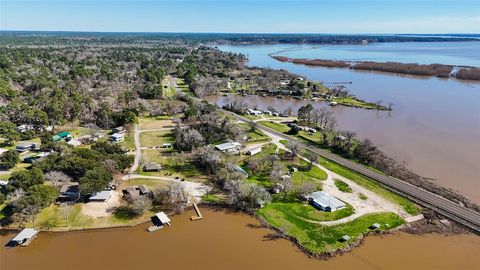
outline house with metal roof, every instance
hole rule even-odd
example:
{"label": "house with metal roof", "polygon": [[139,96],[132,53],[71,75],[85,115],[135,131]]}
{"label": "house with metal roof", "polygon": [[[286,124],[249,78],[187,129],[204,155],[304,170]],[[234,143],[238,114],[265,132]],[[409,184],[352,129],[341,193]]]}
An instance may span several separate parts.
{"label": "house with metal roof", "polygon": [[120,133],[116,133],[112,135],[111,134],[110,141],[117,143],[119,142],[123,142],[125,139],[125,135]]}
{"label": "house with metal roof", "polygon": [[113,194],[113,191],[111,190],[103,190],[105,191],[96,192],[91,195],[89,199],[89,201],[94,202],[105,202],[109,200]]}
{"label": "house with metal roof", "polygon": [[338,199],[326,193],[321,191],[317,191],[312,193],[307,196],[306,196],[309,202],[315,207],[321,210],[326,211],[332,212],[343,208],[346,207],[346,204]]}
{"label": "house with metal roof", "polygon": [[223,152],[228,153],[238,153],[242,145],[240,143],[236,142],[224,142],[226,143],[219,144],[215,146],[216,149]]}
{"label": "house with metal roof", "polygon": [[161,171],[162,167],[161,165],[153,162],[150,162],[143,165],[142,168],[144,172],[156,172]]}

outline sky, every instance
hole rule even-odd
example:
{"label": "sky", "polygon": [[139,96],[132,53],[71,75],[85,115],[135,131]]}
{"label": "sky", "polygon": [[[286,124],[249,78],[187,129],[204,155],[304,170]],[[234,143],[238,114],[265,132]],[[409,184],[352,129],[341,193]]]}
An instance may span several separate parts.
{"label": "sky", "polygon": [[117,32],[212,32],[235,33],[406,33],[480,33],[480,0],[458,0],[454,1],[434,0],[375,0],[371,1],[357,0],[283,0],[278,1],[270,0],[137,0],[52,0],[48,1],[40,0],[35,1],[21,0],[0,0],[0,30],[80,31]]}

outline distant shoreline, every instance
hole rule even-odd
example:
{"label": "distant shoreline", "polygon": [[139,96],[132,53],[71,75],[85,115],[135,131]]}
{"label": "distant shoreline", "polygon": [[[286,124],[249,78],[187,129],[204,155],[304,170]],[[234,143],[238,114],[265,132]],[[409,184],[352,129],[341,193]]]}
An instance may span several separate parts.
{"label": "distant shoreline", "polygon": [[410,63],[388,62],[355,61],[330,60],[326,59],[315,59],[295,58],[291,58],[279,55],[270,54],[269,56],[280,62],[288,62],[296,64],[301,64],[309,66],[318,66],[327,67],[346,68],[356,70],[376,71],[401,74],[433,77],[446,78],[451,78],[465,80],[480,81],[480,68],[468,66],[459,66],[440,64],[422,64]]}

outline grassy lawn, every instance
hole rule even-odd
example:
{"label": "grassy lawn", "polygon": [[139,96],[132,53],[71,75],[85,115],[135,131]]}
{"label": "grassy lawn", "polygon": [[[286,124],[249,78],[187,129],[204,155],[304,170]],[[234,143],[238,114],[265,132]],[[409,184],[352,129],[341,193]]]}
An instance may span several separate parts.
{"label": "grassy lawn", "polygon": [[[111,216],[100,218],[94,218],[82,214],[81,211],[82,204],[77,204],[68,207],[52,205],[44,209],[36,216],[35,223],[35,227],[45,229],[61,230],[70,229],[96,228],[116,226],[129,225],[148,219],[152,214],[152,213],[148,211],[141,217],[131,220],[122,220]],[[33,226],[30,222],[27,226]]]}
{"label": "grassy lawn", "polygon": [[147,147],[160,146],[164,143],[172,143],[174,142],[173,135],[172,131],[166,130],[168,131],[160,131],[142,132],[140,135],[140,143],[142,147]]}
{"label": "grassy lawn", "polygon": [[130,186],[145,185],[149,187],[150,188],[164,187],[169,185],[171,182],[169,181],[157,179],[139,178],[133,178],[123,183],[126,186],[124,187]]}
{"label": "grassy lawn", "polygon": [[132,131],[127,132],[124,142],[118,143],[122,146],[131,150],[133,150],[135,149],[134,136],[134,132]]}
{"label": "grassy lawn", "polygon": [[260,130],[258,130],[254,132],[248,132],[248,142],[259,142],[270,141],[271,139],[270,137],[265,134]]}
{"label": "grassy lawn", "polygon": [[184,158],[180,156],[171,156],[163,155],[161,150],[154,149],[152,150],[143,150],[142,155],[145,162],[154,162],[162,165],[162,170],[159,172],[141,172],[142,175],[155,176],[179,177],[182,178],[204,178],[206,177],[202,172],[198,170],[194,163],[187,158]]}
{"label": "grassy lawn", "polygon": [[174,124],[171,117],[167,116],[159,116],[155,117],[139,117],[138,121],[139,123],[139,129],[143,130],[150,129],[154,129],[165,128],[165,126],[173,126]]}
{"label": "grassy lawn", "polygon": [[327,173],[321,169],[315,166],[313,166],[309,171],[307,167],[308,163],[304,160],[300,160],[300,162],[295,163],[300,166],[300,170],[293,173],[292,178],[294,184],[299,184],[303,181],[311,181],[326,180],[328,177]]}
{"label": "grassy lawn", "polygon": [[347,207],[333,212],[329,212],[321,211],[310,205],[306,202],[294,201],[296,202],[274,202],[267,205],[262,209],[263,212],[271,215],[276,212],[280,212],[286,214],[290,214],[306,219],[317,221],[329,221],[341,219],[351,215],[354,213],[353,207],[347,204]]}
{"label": "grassy lawn", "polygon": [[352,190],[348,184],[338,179],[334,179],[335,185],[340,191],[347,193],[351,193],[352,191]]}
{"label": "grassy lawn", "polygon": [[[280,211],[272,210],[272,208],[264,207],[256,213],[272,226],[282,231],[286,234],[296,239],[301,246],[313,253],[331,252],[348,246],[352,242],[357,240],[370,230],[368,227],[375,223],[381,224],[380,231],[387,230],[399,226],[405,222],[397,215],[393,213],[380,213],[364,215],[350,222],[332,226],[324,226],[317,224],[310,223],[300,218],[294,213],[287,211]],[[348,235],[352,238],[346,242],[340,242],[339,239],[344,235]]]}
{"label": "grassy lawn", "polygon": [[259,121],[258,123],[262,125],[273,129],[279,132],[285,133],[289,131],[291,129],[287,126],[276,122],[264,121]]}
{"label": "grassy lawn", "polygon": [[184,80],[180,78],[175,78],[177,86],[183,93],[186,93],[188,95],[194,96],[194,93],[190,90],[188,85],[184,82]]}

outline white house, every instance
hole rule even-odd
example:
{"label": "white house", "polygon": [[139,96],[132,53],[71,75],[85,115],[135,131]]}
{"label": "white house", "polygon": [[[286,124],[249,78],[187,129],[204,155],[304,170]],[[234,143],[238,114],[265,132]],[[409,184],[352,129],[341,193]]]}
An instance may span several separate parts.
{"label": "white house", "polygon": [[262,113],[262,111],[250,109],[247,110],[250,115],[260,116]]}

